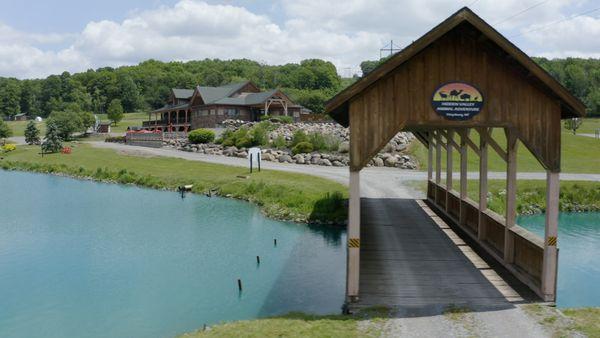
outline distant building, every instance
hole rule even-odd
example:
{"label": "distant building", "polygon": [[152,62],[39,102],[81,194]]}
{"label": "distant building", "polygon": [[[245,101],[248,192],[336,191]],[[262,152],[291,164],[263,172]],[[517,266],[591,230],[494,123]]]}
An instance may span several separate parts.
{"label": "distant building", "polygon": [[18,114],[14,115],[13,120],[16,121],[26,121],[27,119],[27,117],[25,113],[20,113],[22,114]]}
{"label": "distant building", "polygon": [[111,122],[100,122],[97,127],[96,132],[99,133],[110,133],[111,131]]}
{"label": "distant building", "polygon": [[191,129],[216,127],[220,123],[227,119],[236,119],[248,121],[257,121],[262,115],[279,116],[292,116],[296,121],[300,120],[300,115],[308,113],[301,106],[296,104],[280,90],[275,89],[261,92],[255,84],[249,81],[234,83],[218,87],[198,86],[194,89],[172,89],[168,102],[165,106],[149,113],[149,121],[143,121],[143,128],[149,130],[159,130],[167,132],[185,132]]}

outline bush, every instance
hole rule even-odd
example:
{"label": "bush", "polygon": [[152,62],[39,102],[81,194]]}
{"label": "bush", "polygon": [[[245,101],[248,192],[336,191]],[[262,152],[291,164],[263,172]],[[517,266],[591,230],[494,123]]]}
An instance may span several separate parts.
{"label": "bush", "polygon": [[302,142],[309,142],[309,141],[308,137],[304,131],[299,129],[294,132],[291,143],[291,146],[294,147],[298,144]]}
{"label": "bush", "polygon": [[292,153],[295,155],[301,153],[309,153],[313,151],[313,146],[311,143],[307,142],[300,142],[292,148]]}
{"label": "bush", "polygon": [[215,140],[215,135],[214,131],[207,129],[197,129],[192,131],[188,134],[188,139],[191,143],[195,144],[204,143],[209,143]]}
{"label": "bush", "polygon": [[3,152],[8,152],[16,150],[16,146],[13,144],[6,144],[1,147],[1,148]]}
{"label": "bush", "polygon": [[286,124],[293,123],[294,121],[292,117],[283,115],[281,116],[261,115],[259,119],[261,121],[266,121],[277,122]]}
{"label": "bush", "polygon": [[272,145],[272,146],[278,149],[284,149],[287,147],[287,143],[283,135],[279,135],[273,140]]}
{"label": "bush", "polygon": [[125,136],[115,136],[113,137],[109,137],[105,138],[105,142],[118,143],[125,143]]}

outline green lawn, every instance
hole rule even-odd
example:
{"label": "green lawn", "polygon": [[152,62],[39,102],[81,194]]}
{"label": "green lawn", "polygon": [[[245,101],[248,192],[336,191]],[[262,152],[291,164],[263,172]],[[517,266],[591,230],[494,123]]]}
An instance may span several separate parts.
{"label": "green lawn", "polygon": [[222,195],[248,200],[257,204],[270,216],[282,219],[290,219],[299,221],[316,220],[342,222],[347,218],[343,199],[347,198],[347,188],[339,183],[309,175],[267,170],[250,174],[246,168],[213,164],[165,157],[143,157],[124,155],[108,149],[98,149],[86,144],[73,144],[72,154],[68,155],[61,154],[39,155],[40,148],[33,146],[18,146],[17,150],[1,155],[5,158],[0,161],[0,168],[47,172],[63,173],[78,177],[91,177],[98,180],[129,183],[156,188],[176,189],[179,185],[194,184],[194,192],[200,193],[215,189]]}
{"label": "green lawn", "polygon": [[[7,125],[9,126],[13,133],[13,136],[24,136],[24,131],[29,121],[6,121]],[[40,131],[40,135],[43,136],[45,132],[45,122],[38,122],[40,123],[36,123],[36,125]]]}
{"label": "green lawn", "polygon": [[[148,113],[144,112],[137,112],[135,113],[125,113],[123,120],[119,122],[118,126],[111,126],[111,132],[118,133],[125,132],[128,126],[141,126],[143,121],[148,120]],[[101,121],[106,122],[108,121],[107,114],[96,114]]]}
{"label": "green lawn", "polygon": [[594,134],[596,129],[600,129],[600,117],[596,118],[589,118],[583,119],[583,123],[577,131],[577,133],[581,133]]}
{"label": "green lawn", "polygon": [[[561,190],[560,195],[560,210],[568,212],[587,211],[600,211],[600,182],[580,181],[561,181],[560,186]],[[545,202],[546,182],[543,180],[518,180],[517,187],[517,214],[526,214],[539,213],[545,210],[546,200]],[[488,208],[502,215],[505,213],[505,208],[506,202],[505,198],[506,184],[505,180],[488,180]],[[468,180],[467,187],[467,191],[468,197],[475,201],[479,200],[479,180]],[[427,182],[423,181],[414,181],[409,184],[424,192],[425,191]],[[459,180],[454,180],[454,190],[459,189]],[[444,179],[441,184],[445,184]]]}
{"label": "green lawn", "polygon": [[568,317],[573,320],[572,328],[586,335],[591,338],[600,338],[600,308],[579,308],[575,309],[566,309],[562,312]]}
{"label": "green lawn", "polygon": [[[562,171],[570,173],[600,173],[600,141],[592,138],[581,136],[577,136],[567,131],[562,131],[562,146],[561,153]],[[522,143],[518,143],[517,168],[519,172],[543,172],[544,170],[542,166]],[[506,171],[506,164],[490,146],[488,152],[489,161],[488,165],[489,171]],[[421,169],[425,171],[427,164],[427,149],[419,142],[414,142],[411,151],[421,165]],[[467,154],[469,171],[478,171],[479,160],[476,154],[469,147],[468,156]],[[503,130],[494,129],[493,136],[499,144],[505,148],[506,140]],[[458,153],[454,148],[453,153],[453,165],[455,173],[459,171],[460,157]],[[471,132],[471,139],[477,144],[479,144],[479,134],[476,132]],[[445,171],[446,163],[446,155],[444,149],[442,152],[442,166]],[[456,139],[458,144],[459,137],[456,135]]]}

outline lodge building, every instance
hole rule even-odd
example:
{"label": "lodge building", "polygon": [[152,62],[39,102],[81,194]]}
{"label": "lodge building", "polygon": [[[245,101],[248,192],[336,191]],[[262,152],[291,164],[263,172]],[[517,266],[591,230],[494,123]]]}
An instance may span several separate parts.
{"label": "lodge building", "polygon": [[167,104],[163,107],[149,113],[149,120],[143,122],[142,128],[146,130],[157,130],[165,132],[184,132],[199,128],[211,128],[215,127],[226,119],[236,119],[248,121],[258,121],[261,115],[280,116],[291,116],[296,121],[300,120],[301,114],[306,113],[302,106],[296,104],[286,95],[278,89],[262,91],[251,81],[247,81],[216,87],[198,86],[194,89],[172,89]]}

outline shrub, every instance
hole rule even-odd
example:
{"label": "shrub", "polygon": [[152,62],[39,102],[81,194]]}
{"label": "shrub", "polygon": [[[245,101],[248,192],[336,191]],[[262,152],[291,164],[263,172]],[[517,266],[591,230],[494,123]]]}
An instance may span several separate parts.
{"label": "shrub", "polygon": [[291,143],[291,146],[294,147],[298,144],[302,142],[309,142],[309,141],[308,137],[304,131],[299,129],[294,132]]}
{"label": "shrub", "polygon": [[273,140],[272,145],[272,146],[278,149],[283,149],[287,147],[287,143],[283,135],[279,135]]}
{"label": "shrub", "polygon": [[279,116],[263,115],[258,119],[261,121],[266,121],[277,122],[287,124],[295,122],[291,116],[284,116],[286,115]]}
{"label": "shrub", "polygon": [[1,148],[3,152],[8,152],[16,150],[16,146],[13,144],[6,144],[1,147]]}
{"label": "shrub", "polygon": [[112,136],[114,137],[109,137],[105,138],[105,142],[120,143],[125,143],[125,136]]}
{"label": "shrub", "polygon": [[192,131],[188,134],[188,140],[192,143],[196,144],[203,143],[209,143],[215,140],[215,135],[214,131],[207,129],[197,129]]}
{"label": "shrub", "polygon": [[313,146],[311,143],[307,142],[300,142],[292,148],[292,153],[295,155],[301,153],[309,153],[313,151]]}

